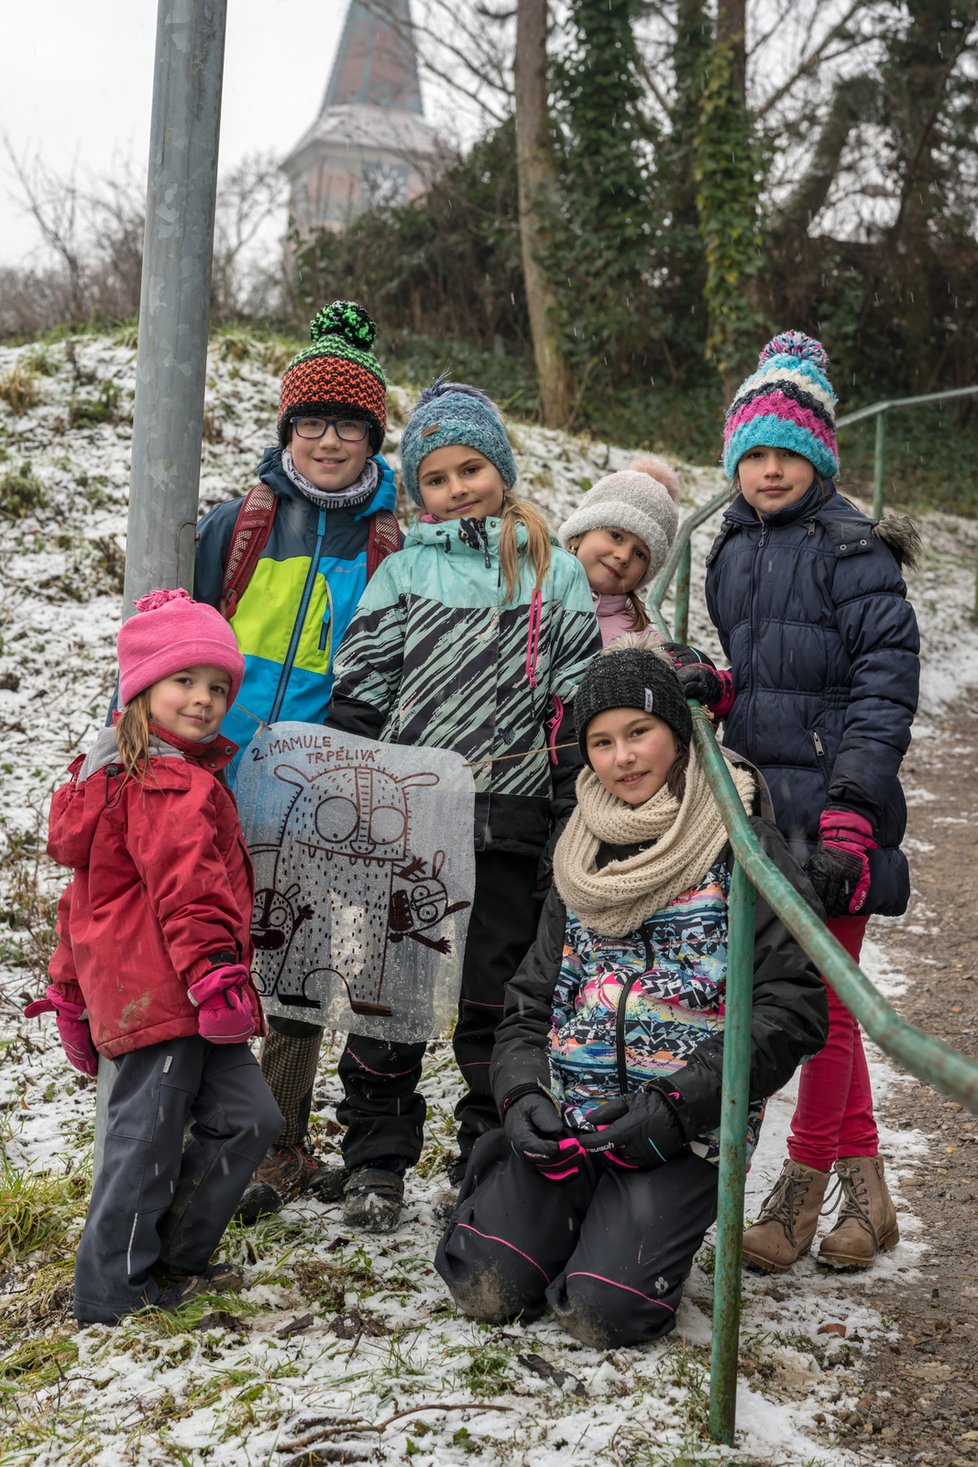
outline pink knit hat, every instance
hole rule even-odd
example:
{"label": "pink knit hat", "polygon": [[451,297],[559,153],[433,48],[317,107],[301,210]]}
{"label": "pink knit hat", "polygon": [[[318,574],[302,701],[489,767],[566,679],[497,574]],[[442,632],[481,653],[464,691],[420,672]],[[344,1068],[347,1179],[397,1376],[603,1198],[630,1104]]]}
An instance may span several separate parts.
{"label": "pink knit hat", "polygon": [[137,614],[124,623],[118,635],[117,652],[120,671],[120,701],[124,704],[159,680],[188,667],[212,665],[227,673],[231,681],[228,699],[228,707],[236,700],[244,673],[244,661],[230,625],[214,607],[193,600],[183,588],[150,592],[135,601]]}

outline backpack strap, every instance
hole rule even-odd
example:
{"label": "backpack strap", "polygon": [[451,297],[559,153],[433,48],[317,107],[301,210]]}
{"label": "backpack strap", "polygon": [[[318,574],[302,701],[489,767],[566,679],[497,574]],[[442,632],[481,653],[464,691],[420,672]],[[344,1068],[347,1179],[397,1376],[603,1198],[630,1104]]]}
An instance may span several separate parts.
{"label": "backpack strap", "polygon": [[218,609],[230,623],[271,534],[279,500],[268,485],[260,481],[246,493],[236,519],[232,538],[225,564],[221,601]]}
{"label": "backpack strap", "polygon": [[388,510],[379,510],[370,518],[367,547],[366,574],[368,582],[381,563],[389,554],[399,551],[403,542],[401,530],[394,514]]}

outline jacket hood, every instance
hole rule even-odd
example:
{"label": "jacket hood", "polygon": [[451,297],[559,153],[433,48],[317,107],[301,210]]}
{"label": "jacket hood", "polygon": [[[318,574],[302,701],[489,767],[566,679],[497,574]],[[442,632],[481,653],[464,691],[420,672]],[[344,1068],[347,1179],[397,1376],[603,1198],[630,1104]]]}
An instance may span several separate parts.
{"label": "jacket hood", "polygon": [[72,868],[88,865],[93,840],[100,818],[117,796],[120,784],[117,772],[120,768],[113,730],[102,730],[96,741],[96,747],[100,747],[107,733],[111,737],[112,755],[95,766],[86,778],[81,777],[82,768],[91,756],[80,756],[70,765],[71,781],[55,791],[50,807],[47,854],[60,865]]}
{"label": "jacket hood", "polygon": [[[908,516],[900,514],[885,515],[875,524],[855,505],[837,490],[831,480],[817,480],[800,501],[762,517],[765,525],[776,526],[790,523],[799,518],[816,515],[823,509],[863,518],[872,528],[872,534],[888,546],[900,566],[910,571],[916,570],[921,546],[920,536],[915,524]],[[723,521],[739,524],[759,524],[756,513],[739,493],[724,513]]]}
{"label": "jacket hood", "polygon": [[102,728],[84,758],[77,778],[83,780],[109,764],[118,763],[118,747],[115,731],[115,724],[119,718],[117,713],[112,725]]}
{"label": "jacket hood", "polygon": [[[117,712],[112,726],[101,729],[89,751],[75,759],[69,768],[72,779],[54,792],[50,809],[47,854],[59,864],[73,868],[87,864],[96,827],[101,814],[117,800],[123,775],[114,726],[119,716]],[[213,774],[225,766],[237,751],[237,746],[219,734],[205,745],[188,744],[174,735],[170,743],[163,739],[158,725],[151,723],[149,750],[150,757],[195,762]]]}
{"label": "jacket hood", "polygon": [[885,543],[892,552],[901,568],[914,572],[917,568],[918,562],[917,558],[921,549],[921,538],[914,522],[905,514],[886,515],[874,526],[873,534]]}
{"label": "jacket hood", "polygon": [[[275,444],[268,447],[264,452],[258,466],[258,477],[269,485],[278,497],[295,501],[302,504],[312,504],[300,492],[286,474],[282,465],[282,446]],[[353,518],[358,521],[380,510],[394,510],[397,493],[392,470],[381,454],[372,455],[380,467],[380,480],[373,494],[357,508]]]}

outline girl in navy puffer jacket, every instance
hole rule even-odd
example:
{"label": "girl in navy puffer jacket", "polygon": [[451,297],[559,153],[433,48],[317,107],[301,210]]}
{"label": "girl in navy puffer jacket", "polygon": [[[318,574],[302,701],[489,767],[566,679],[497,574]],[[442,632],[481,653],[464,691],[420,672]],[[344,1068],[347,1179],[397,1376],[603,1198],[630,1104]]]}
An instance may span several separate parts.
{"label": "girl in navy puffer jacket", "polygon": [[[907,908],[909,872],[901,847],[907,814],[898,778],[917,701],[919,639],[900,564],[912,565],[917,538],[910,522],[898,516],[876,524],[838,493],[832,480],[838,468],[833,392],[825,374],[828,358],[818,341],[787,331],[763,348],[757,371],[743,382],[725,418],[724,467],[738,490],[707,560],[707,606],[731,665],[728,673],[697,666],[679,669],[685,690],[725,718],[724,744],[758,764],[769,785],[777,822],[823,901],[830,931],[857,962],[869,914],[898,915]],[[839,1220],[821,1244],[817,1261],[838,1268],[864,1268],[899,1239],[896,1215],[883,1175],[868,1072],[857,1022],[829,988],[831,1033],[824,1051],[803,1069],[784,1169],[755,1226],[745,1233],[744,1260],[761,1270],[782,1272],[811,1247],[828,1178],[834,1166],[844,1198]]]}

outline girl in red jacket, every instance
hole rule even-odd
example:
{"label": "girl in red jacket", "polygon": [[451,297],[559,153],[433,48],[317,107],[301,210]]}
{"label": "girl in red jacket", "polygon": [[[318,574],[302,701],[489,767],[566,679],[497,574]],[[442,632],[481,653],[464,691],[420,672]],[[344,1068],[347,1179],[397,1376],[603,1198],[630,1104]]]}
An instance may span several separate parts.
{"label": "girl in red jacket", "polygon": [[58,908],[58,940],[45,999],[27,1005],[28,1017],[52,1010],[70,1063],[89,1076],[98,1073],[99,1055],[114,1063],[103,1151],[76,1260],[74,1314],[80,1324],[111,1323],[148,1304],[171,1309],[192,1294],[240,1285],[240,1273],[209,1262],[251,1173],[283,1121],[246,1041],[265,1026],[250,974],[253,877],[234,802],[220,774],[237,749],[220,735],[220,722],[240,687],[244,664],[232,631],[220,613],[177,590],[145,595],[118,635],[120,715],[71,766],[71,781],[53,794],[47,850],[52,859],[75,870]]}

